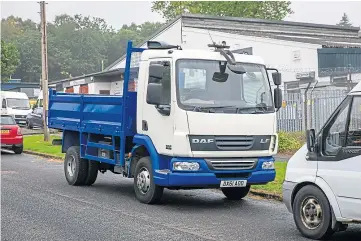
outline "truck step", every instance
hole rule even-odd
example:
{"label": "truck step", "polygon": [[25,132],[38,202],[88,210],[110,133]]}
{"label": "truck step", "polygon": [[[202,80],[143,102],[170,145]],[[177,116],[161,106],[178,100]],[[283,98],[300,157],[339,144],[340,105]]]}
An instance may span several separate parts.
{"label": "truck step", "polygon": [[110,150],[114,150],[114,149],[113,145],[102,144],[94,142],[92,142],[88,141],[87,145],[90,147],[93,147],[103,149]]}

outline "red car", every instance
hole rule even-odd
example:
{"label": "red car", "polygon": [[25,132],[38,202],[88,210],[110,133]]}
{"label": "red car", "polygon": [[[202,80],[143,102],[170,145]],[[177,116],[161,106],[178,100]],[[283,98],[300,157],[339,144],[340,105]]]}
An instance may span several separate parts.
{"label": "red car", "polygon": [[1,148],[13,150],[16,154],[21,154],[23,151],[23,136],[20,128],[16,123],[13,117],[9,115],[1,115]]}

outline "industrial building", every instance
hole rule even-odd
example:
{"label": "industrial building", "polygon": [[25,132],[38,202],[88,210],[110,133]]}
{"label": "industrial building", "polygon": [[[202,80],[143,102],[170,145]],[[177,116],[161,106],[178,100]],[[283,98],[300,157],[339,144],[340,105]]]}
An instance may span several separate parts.
{"label": "industrial building", "polygon": [[[282,74],[282,79],[286,84],[282,87],[286,89],[301,89],[310,82],[322,82],[321,86],[337,83],[338,87],[346,84],[350,78],[354,82],[361,80],[361,37],[360,28],[308,23],[228,17],[219,17],[188,14],[184,14],[165,25],[137,47],[146,48],[146,41],[151,40],[162,41],[175,45],[181,45],[183,49],[209,49],[208,45],[213,41],[217,43],[224,41],[230,46],[230,50],[237,53],[249,54],[261,56],[268,67],[279,69]],[[74,78],[57,82],[58,89],[69,92],[82,93],[96,93],[121,94],[122,71],[125,66],[125,55],[121,57],[102,72],[87,76]],[[133,75],[131,79],[136,81],[136,71],[139,55],[133,55],[132,59]]]}

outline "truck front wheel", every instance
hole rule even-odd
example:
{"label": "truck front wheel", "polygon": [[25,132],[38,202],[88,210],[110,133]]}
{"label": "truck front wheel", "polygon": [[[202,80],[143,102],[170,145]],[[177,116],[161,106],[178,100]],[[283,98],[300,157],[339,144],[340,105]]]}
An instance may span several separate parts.
{"label": "truck front wheel", "polygon": [[80,158],[80,147],[78,146],[73,146],[69,148],[68,149],[65,156],[64,165],[64,170],[66,179],[69,185],[77,186],[78,185],[84,185],[87,177],[88,175],[88,161]]}
{"label": "truck front wheel", "polygon": [[163,192],[163,187],[155,185],[153,177],[153,171],[150,157],[142,157],[137,163],[135,168],[134,179],[134,186],[135,194],[137,198],[140,202],[148,204],[152,204],[157,202],[161,199]]}
{"label": "truck front wheel", "polygon": [[237,187],[223,188],[221,189],[223,193],[227,198],[227,199],[232,200],[240,200],[247,196],[248,192],[249,194],[250,186],[245,186],[247,187]]}
{"label": "truck front wheel", "polygon": [[293,214],[295,223],[297,227],[301,234],[308,238],[313,239],[324,239],[330,237],[334,232],[332,229],[332,223],[331,208],[327,198],[323,192],[318,188],[312,185],[308,185],[300,189],[297,193],[294,200],[293,205]]}

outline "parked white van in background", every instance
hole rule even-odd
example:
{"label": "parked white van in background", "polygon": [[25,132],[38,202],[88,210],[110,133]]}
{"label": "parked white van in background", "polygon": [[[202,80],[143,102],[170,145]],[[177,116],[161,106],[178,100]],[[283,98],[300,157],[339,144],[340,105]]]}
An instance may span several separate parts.
{"label": "parked white van in background", "polygon": [[30,104],[28,96],[24,93],[20,92],[2,91],[1,92],[1,114],[5,114],[13,116],[17,124],[21,125],[25,125],[26,123],[26,117],[31,111]]}
{"label": "parked white van in background", "polygon": [[334,232],[346,230],[349,223],[361,223],[361,82],[354,87],[354,88],[337,108],[317,134],[313,129],[307,131],[306,135],[308,143],[295,153],[288,162],[285,179],[283,186],[283,200],[289,211],[293,213],[295,223],[298,229],[304,236],[314,239],[322,239],[331,236]]}

